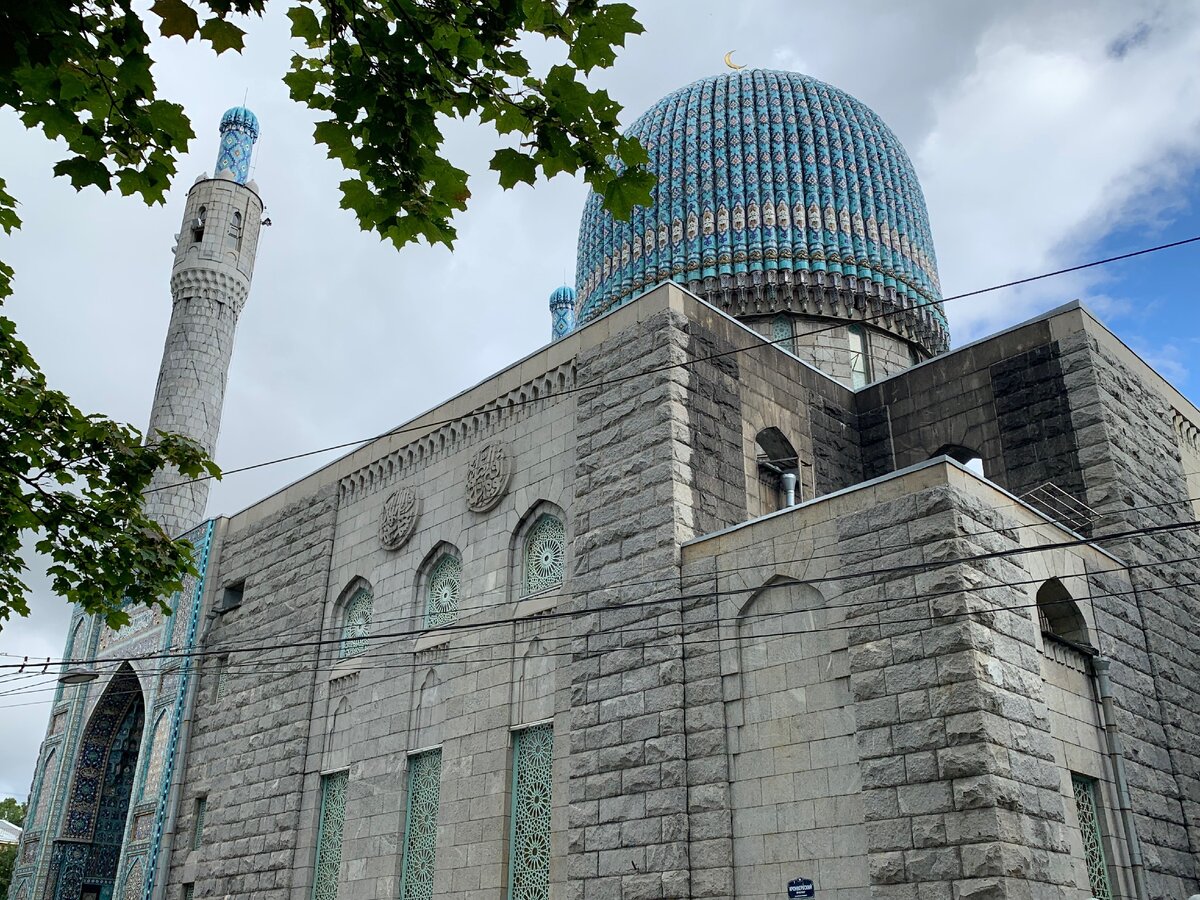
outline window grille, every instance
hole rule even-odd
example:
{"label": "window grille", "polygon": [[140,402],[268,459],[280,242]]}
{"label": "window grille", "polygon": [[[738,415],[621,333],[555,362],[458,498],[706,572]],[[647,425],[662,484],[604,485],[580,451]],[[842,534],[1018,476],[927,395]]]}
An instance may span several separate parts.
{"label": "window grille", "polygon": [[186,883],[183,888],[183,900],[194,900],[195,887],[194,883]]}
{"label": "window grille", "polygon": [[556,587],[562,584],[564,576],[566,543],[565,527],[562,521],[546,513],[538,519],[527,535],[524,551],[524,591],[526,595]]}
{"label": "window grille", "polygon": [[514,735],[508,900],[549,900],[549,881],[551,830],[551,811],[553,732],[550,723],[520,730]]}
{"label": "window grille", "polygon": [[362,587],[354,595],[345,608],[340,650],[340,657],[345,658],[360,654],[366,649],[367,641],[369,637],[373,606],[373,594],[368,590]]}
{"label": "window grille", "polygon": [[791,353],[795,353],[794,327],[791,318],[786,314],[780,314],[775,317],[772,323],[772,341],[779,347]]}
{"label": "window grille", "polygon": [[200,848],[202,844],[206,813],[207,801],[207,797],[200,797],[196,799],[193,833],[192,849],[195,850]]}
{"label": "window grille", "polygon": [[217,671],[215,693],[215,699],[220,700],[225,696],[228,686],[228,668],[229,658],[225,656],[217,658]]}
{"label": "window grille", "polygon": [[459,602],[462,568],[461,561],[451,554],[446,554],[439,559],[430,572],[427,590],[425,621],[425,628],[434,628],[453,623],[457,617]]}
{"label": "window grille", "polygon": [[342,842],[349,773],[344,771],[322,777],[321,813],[318,833],[316,867],[313,895],[313,900],[337,900],[339,876],[342,854]]}
{"label": "window grille", "polygon": [[435,749],[409,757],[408,764],[407,814],[404,836],[400,900],[432,900],[435,869],[437,825],[440,797],[441,749]]}
{"label": "window grille", "polygon": [[1111,900],[1112,894],[1104,853],[1096,799],[1095,780],[1072,773],[1072,784],[1076,803],[1091,894],[1097,900]]}

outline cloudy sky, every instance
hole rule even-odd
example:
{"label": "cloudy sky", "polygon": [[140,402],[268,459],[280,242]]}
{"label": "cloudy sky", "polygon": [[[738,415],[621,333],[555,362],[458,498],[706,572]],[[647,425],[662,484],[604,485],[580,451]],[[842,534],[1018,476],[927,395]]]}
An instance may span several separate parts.
{"label": "cloudy sky", "polygon": [[[379,433],[545,344],[551,327],[545,298],[574,271],[576,229],[587,188],[567,177],[505,193],[485,170],[495,136],[470,124],[451,126],[451,154],[474,175],[472,209],[460,218],[457,250],[412,247],[400,252],[368,235],[338,205],[339,170],[311,140],[313,116],[290,101],[280,80],[291,52],[282,2],[275,0],[269,18],[251,25],[245,55],[221,57],[174,39],[156,46],[162,94],[183,103],[198,133],[165,206],[149,209],[134,200],[74,190],[50,172],[59,150],[0,110],[0,172],[22,204],[23,230],[0,243],[0,256],[17,270],[16,293],[7,308],[53,383],[86,409],[145,426],[168,320],[171,250],[187,187],[215,161],[219,115],[245,96],[264,126],[254,173],[274,226],[264,231],[249,303],[240,321],[217,460],[229,469]],[[1189,2],[1025,2],[748,0],[642,0],[639,16],[647,33],[631,42],[614,69],[595,78],[626,108],[626,122],[676,86],[723,70],[722,55],[733,48],[744,65],[804,71],[856,95],[881,115],[907,146],[926,191],[944,292],[952,294],[1200,233],[1200,6]],[[1200,368],[1193,364],[1200,335],[1194,280],[1200,249],[1186,248],[947,306],[954,342],[958,345],[1076,297],[1083,299],[1128,343],[1193,398],[1200,397]],[[0,695],[0,795],[26,796],[47,716],[47,692]],[[62,655],[68,609],[34,577],[33,615],[0,631],[0,652],[46,658]],[[330,455],[229,476],[211,495],[209,514],[231,513],[308,472]]]}

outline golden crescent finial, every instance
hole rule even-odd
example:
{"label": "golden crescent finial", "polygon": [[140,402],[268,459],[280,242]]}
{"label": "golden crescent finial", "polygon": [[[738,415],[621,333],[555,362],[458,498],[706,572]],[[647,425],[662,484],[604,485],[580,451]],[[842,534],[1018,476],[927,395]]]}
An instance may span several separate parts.
{"label": "golden crescent finial", "polygon": [[732,60],[732,54],[737,50],[731,50],[725,54],[724,59],[725,64],[731,69],[738,70],[745,68],[745,66],[736,64]]}

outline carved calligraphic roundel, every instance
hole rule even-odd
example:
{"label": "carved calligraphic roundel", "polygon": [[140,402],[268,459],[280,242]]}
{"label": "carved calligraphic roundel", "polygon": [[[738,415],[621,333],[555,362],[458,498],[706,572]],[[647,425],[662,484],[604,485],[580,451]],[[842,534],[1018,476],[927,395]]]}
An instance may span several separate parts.
{"label": "carved calligraphic roundel", "polygon": [[506,445],[500,442],[486,444],[470,459],[466,481],[467,502],[468,508],[475,512],[486,512],[495,506],[507,491],[512,474],[511,458]]}
{"label": "carved calligraphic roundel", "polygon": [[394,492],[385,501],[380,519],[379,532],[381,545],[387,550],[396,550],[403,546],[414,533],[420,510],[419,500],[412,489],[405,487]]}

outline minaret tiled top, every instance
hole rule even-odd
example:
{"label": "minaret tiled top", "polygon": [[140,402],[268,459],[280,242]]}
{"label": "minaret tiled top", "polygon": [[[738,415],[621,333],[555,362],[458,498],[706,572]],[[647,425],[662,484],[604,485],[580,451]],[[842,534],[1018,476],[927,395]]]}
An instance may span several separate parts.
{"label": "minaret tiled top", "polygon": [[949,345],[930,228],[919,181],[900,141],[874,112],[851,96],[814,78],[791,72],[747,69],[703,79],[669,94],[633,123],[628,131],[645,145],[656,181],[650,206],[635,208],[628,221],[615,221],[594,192],[587,201],[580,228],[577,281],[577,316],[582,325],[671,278],[736,315],[815,311],[817,315],[851,319],[866,309],[874,321],[898,315],[905,338],[936,354]]}
{"label": "minaret tiled top", "polygon": [[218,157],[214,171],[214,178],[229,178],[240,184],[245,184],[249,177],[249,169],[254,145],[260,134],[259,123],[254,113],[247,108],[239,106],[227,110],[220,121],[221,142]]}
{"label": "minaret tiled top", "polygon": [[576,297],[575,289],[568,285],[562,285],[553,291],[549,299],[549,306],[552,316],[552,340],[559,340],[574,330],[576,326],[575,305]]}

